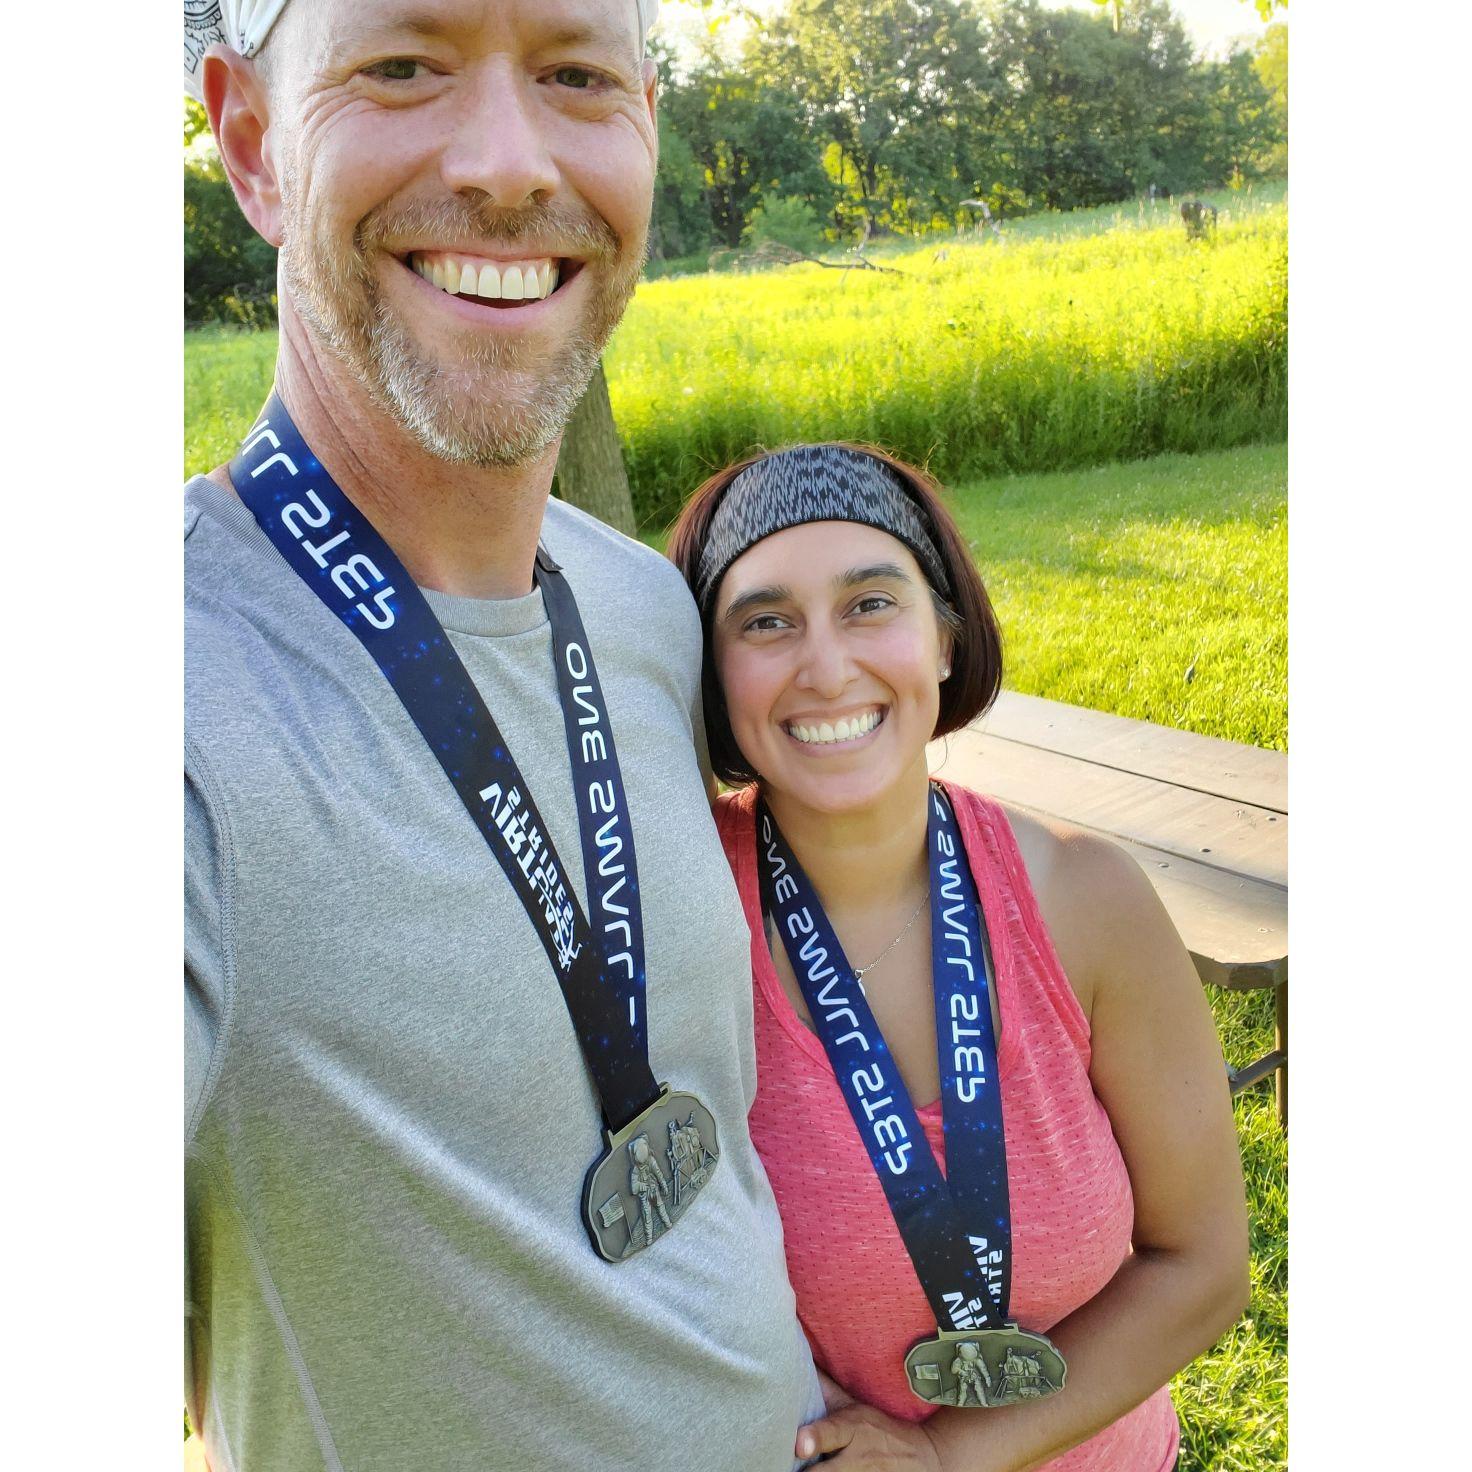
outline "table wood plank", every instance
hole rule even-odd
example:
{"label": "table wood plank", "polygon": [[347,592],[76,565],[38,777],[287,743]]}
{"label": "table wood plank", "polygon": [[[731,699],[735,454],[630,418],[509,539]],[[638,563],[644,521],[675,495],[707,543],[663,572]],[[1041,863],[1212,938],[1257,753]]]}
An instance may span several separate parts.
{"label": "table wood plank", "polygon": [[1287,886],[1287,815],[1239,802],[966,729],[931,745],[931,770],[935,774],[1072,823],[1245,878]]}
{"label": "table wood plank", "polygon": [[[931,770],[1040,816],[1056,818],[1120,842],[1149,876],[1190,951],[1202,981],[1238,990],[1287,983],[1287,812],[1202,789],[1216,785],[1285,803],[1284,755],[1164,730],[1162,737],[1188,737],[1184,745],[1146,740],[1142,734],[1161,729],[1104,715],[1096,728],[1095,713],[1029,697],[1016,697],[999,712],[1010,736],[997,736],[987,722],[931,745]],[[1061,751],[1031,744],[1056,739]],[[1124,770],[1118,761],[1148,769],[1143,773]],[[1181,785],[1172,778],[1194,779],[1197,785]],[[1091,760],[1101,749],[1111,762]],[[1241,762],[1227,759],[1237,751],[1247,754]]]}
{"label": "table wood plank", "polygon": [[1248,990],[1279,985],[1287,980],[1288,964],[1287,890],[1280,886],[1235,876],[1136,844],[1123,844],[1145,871],[1187,947],[1202,981],[1228,989]]}
{"label": "table wood plank", "polygon": [[1066,755],[1284,814],[1288,811],[1287,759],[1285,754],[1013,692],[1005,692],[973,728],[985,734]]}
{"label": "table wood plank", "polygon": [[[1286,981],[1288,969],[1287,890],[1282,886],[1231,874],[1148,846],[1122,840],[1112,834],[1101,834],[1120,844],[1145,871],[1191,954],[1201,980],[1226,989],[1247,990],[1275,986]],[[1045,817],[1050,815],[1020,803],[1008,804]]]}

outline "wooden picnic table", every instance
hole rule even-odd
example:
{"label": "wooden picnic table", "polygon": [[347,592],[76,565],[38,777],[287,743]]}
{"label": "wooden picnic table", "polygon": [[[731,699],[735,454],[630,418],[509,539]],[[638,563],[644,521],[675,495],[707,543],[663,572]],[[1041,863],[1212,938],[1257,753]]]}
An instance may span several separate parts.
{"label": "wooden picnic table", "polygon": [[1275,1073],[1279,1121],[1287,1123],[1287,757],[1279,753],[1006,691],[983,718],[930,746],[931,771],[1025,809],[1107,835],[1127,849],[1148,873],[1206,983],[1236,991],[1272,987],[1276,998],[1276,1048],[1259,1060],[1229,1071],[1233,1093]]}

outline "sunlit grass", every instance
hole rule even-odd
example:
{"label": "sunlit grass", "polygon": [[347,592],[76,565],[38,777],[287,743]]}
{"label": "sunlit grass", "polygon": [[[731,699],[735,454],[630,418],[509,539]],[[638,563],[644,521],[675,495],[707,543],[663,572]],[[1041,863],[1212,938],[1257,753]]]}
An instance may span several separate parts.
{"label": "sunlit grass", "polygon": [[1188,243],[1179,224],[996,242],[955,242],[886,256],[903,277],[856,270],[845,275],[806,263],[760,274],[689,277],[643,284],[607,352],[610,391],[641,519],[658,525],[705,475],[756,445],[829,438],[873,440],[910,459],[927,461],[942,478],[1075,467],[1175,450],[1190,452],[1283,438],[1286,422],[1286,211],[1282,206],[1222,222],[1214,241]]}
{"label": "sunlit grass", "polygon": [[[902,276],[800,265],[754,274],[687,277],[643,283],[605,354],[611,393],[641,524],[660,527],[703,476],[756,445],[829,438],[873,440],[947,478],[1054,469],[1282,439],[1286,429],[1286,206],[1245,202],[1225,212],[1214,240],[1190,243],[1166,206],[1127,206],[1019,223],[1004,245],[972,238],[883,254]],[[276,336],[212,330],[186,338],[186,474],[226,461],[269,388]]]}
{"label": "sunlit grass", "polygon": [[1024,692],[1259,746],[1287,749],[1286,445],[1272,443],[1192,456],[1174,455],[1071,472],[967,482],[956,488],[951,502],[975,555],[1004,630],[1006,685]]}

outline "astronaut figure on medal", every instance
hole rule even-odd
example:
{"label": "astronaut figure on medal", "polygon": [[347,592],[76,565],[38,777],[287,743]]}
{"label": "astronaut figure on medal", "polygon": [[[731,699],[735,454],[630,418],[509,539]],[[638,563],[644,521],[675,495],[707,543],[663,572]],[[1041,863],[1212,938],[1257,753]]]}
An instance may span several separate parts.
{"label": "astronaut figure on medal", "polygon": [[950,1373],[956,1381],[956,1405],[965,1406],[968,1389],[975,1395],[976,1403],[980,1406],[988,1404],[987,1391],[991,1390],[992,1380],[976,1343],[972,1341],[962,1341],[958,1346],[958,1352],[950,1367]]}
{"label": "astronaut figure on medal", "polygon": [[631,1160],[630,1177],[630,1191],[639,1203],[645,1244],[654,1240],[653,1215],[656,1210],[666,1230],[673,1225],[665,1200],[670,1191],[657,1162],[650,1153],[647,1135],[640,1134],[628,1145],[628,1152]]}

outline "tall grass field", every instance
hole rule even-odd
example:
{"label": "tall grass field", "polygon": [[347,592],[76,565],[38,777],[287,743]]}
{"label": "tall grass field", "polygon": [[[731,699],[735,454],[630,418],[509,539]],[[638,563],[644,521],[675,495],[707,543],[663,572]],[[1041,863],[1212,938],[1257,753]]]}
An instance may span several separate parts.
{"label": "tall grass field", "polygon": [[[1008,688],[1270,748],[1286,750],[1286,196],[1282,185],[1207,196],[1221,212],[1214,237],[1188,242],[1173,202],[1142,202],[1009,223],[1001,241],[969,235],[873,248],[869,258],[902,274],[804,264],[753,273],[722,271],[644,281],[604,358],[645,539],[658,547],[680,501],[707,473],[755,446],[827,437],[876,441],[939,474],[995,604],[1004,631]],[[1245,1317],[1172,1382],[1182,1426],[1181,1472],[1282,1472],[1286,1467],[1287,1150],[1267,1085],[1234,1102],[1250,1211],[1252,1295]],[[269,390],[277,335],[214,329],[186,334],[185,469],[192,474],[228,460]],[[1240,1066],[1273,1048],[1272,994],[1208,991],[1227,1061]]]}
{"label": "tall grass field", "polygon": [[[1164,204],[1047,217],[997,239],[967,236],[874,255],[876,262],[901,274],[803,264],[749,274],[720,273],[643,282],[605,355],[610,389],[641,526],[662,527],[701,478],[754,446],[830,437],[873,441],[928,467],[943,479],[1078,467],[1174,451],[1191,452],[1283,438],[1286,432],[1286,203],[1226,195],[1215,236],[1192,242]],[[186,473],[227,460],[269,387],[275,336],[214,329],[189,334],[186,343]]]}
{"label": "tall grass field", "polygon": [[873,441],[928,467],[944,480],[1009,471],[1057,470],[1172,451],[1190,452],[1282,438],[1286,431],[1286,205],[1242,215],[1224,214],[1214,239],[1188,242],[1180,222],[1038,238],[968,239],[885,255],[880,263],[904,275],[799,264],[771,272],[662,280],[642,285],[607,354],[610,389],[641,521],[659,524],[706,474],[752,447],[829,437]]}

